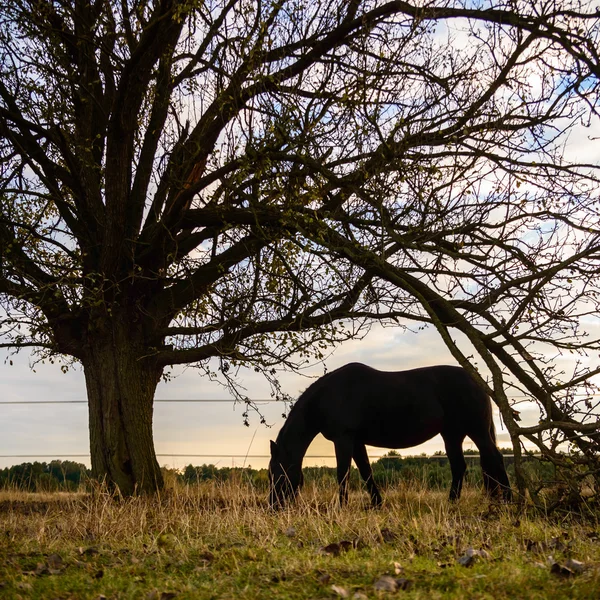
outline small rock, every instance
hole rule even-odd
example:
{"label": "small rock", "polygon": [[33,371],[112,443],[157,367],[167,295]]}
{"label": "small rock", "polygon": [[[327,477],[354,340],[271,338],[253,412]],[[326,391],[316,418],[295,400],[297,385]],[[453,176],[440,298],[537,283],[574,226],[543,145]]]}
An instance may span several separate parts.
{"label": "small rock", "polygon": [[284,533],[286,536],[287,537],[291,538],[296,536],[296,531],[294,527],[292,526],[291,526],[287,528]]}

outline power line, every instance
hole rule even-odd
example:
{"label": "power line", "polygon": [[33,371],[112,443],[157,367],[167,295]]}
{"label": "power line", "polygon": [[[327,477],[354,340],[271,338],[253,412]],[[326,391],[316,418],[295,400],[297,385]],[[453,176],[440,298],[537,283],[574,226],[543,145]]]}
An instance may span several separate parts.
{"label": "power line", "polygon": [[[230,398],[226,399],[220,398],[222,399],[155,399],[154,403],[240,403],[244,403],[247,401]],[[4,401],[0,402],[0,405],[35,404],[88,404],[88,400],[43,400],[39,401],[19,400],[17,401]],[[277,402],[284,403],[287,401],[270,398],[272,399],[249,399],[248,402],[257,403],[268,403]]]}
{"label": "power line", "polygon": [[[270,455],[223,454],[188,454],[166,453],[157,453],[156,457],[193,458],[254,458],[271,459]],[[89,458],[90,454],[17,454],[13,455],[0,455],[0,458],[63,458],[67,457],[74,458]],[[335,455],[305,455],[305,458],[336,458]],[[381,458],[381,456],[377,456],[373,458]]]}
{"label": "power line", "polygon": [[[284,400],[271,398],[259,399],[246,399],[248,400],[229,398],[219,398],[211,399],[155,399],[154,403],[240,403],[244,404],[248,402],[260,404],[267,403],[286,403],[291,400]],[[32,404],[36,405],[49,404],[88,404],[88,400],[43,400],[39,401],[21,400],[13,401],[1,401],[0,405],[23,405]],[[600,394],[590,394],[588,395],[580,395],[580,397],[600,397]],[[524,396],[513,396],[512,399],[527,398]]]}

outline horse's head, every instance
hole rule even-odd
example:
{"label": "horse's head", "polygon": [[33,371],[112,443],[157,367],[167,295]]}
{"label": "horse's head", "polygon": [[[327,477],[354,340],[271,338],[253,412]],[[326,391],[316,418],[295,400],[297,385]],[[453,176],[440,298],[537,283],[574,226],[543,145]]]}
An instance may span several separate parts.
{"label": "horse's head", "polygon": [[269,465],[269,481],[270,485],[269,502],[271,508],[283,508],[287,499],[296,495],[303,482],[303,478],[300,460],[291,460],[283,448],[282,448],[275,442],[271,441],[271,459]]}

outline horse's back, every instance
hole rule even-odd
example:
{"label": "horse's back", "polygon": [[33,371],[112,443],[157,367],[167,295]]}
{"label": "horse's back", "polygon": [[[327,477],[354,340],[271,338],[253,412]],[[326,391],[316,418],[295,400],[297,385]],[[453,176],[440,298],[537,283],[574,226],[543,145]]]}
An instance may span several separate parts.
{"label": "horse's back", "polygon": [[324,435],[330,439],[346,433],[362,438],[367,444],[388,447],[409,447],[419,444],[448,429],[465,428],[465,434],[475,424],[492,419],[489,400],[470,375],[461,367],[447,365],[426,367],[403,371],[381,371],[360,363],[351,363],[332,372],[323,378],[322,386],[314,396],[310,413]]}

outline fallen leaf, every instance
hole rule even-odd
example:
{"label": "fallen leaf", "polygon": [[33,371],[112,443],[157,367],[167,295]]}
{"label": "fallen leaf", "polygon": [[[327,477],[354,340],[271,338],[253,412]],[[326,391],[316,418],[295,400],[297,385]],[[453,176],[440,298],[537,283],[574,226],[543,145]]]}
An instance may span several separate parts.
{"label": "fallen leaf", "polygon": [[457,561],[459,564],[465,567],[470,567],[475,563],[477,558],[475,555],[469,554],[464,554],[464,555],[458,558]]}
{"label": "fallen leaf", "polygon": [[90,563],[84,562],[86,561],[82,561],[75,559],[73,559],[71,563],[73,566],[80,568],[86,568],[86,569],[90,567]]}
{"label": "fallen leaf", "polygon": [[342,598],[349,598],[350,594],[348,590],[347,589],[340,586],[334,585],[332,585],[331,588],[333,592]]}
{"label": "fallen leaf", "polygon": [[397,580],[398,586],[400,590],[408,590],[411,586],[412,588],[412,581],[406,578],[398,578]]}
{"label": "fallen leaf", "polygon": [[554,537],[549,541],[548,546],[549,548],[560,551],[563,551],[567,549],[567,545],[561,538],[557,537]]}
{"label": "fallen leaf", "polygon": [[174,592],[159,592],[156,588],[147,594],[146,600],[171,600],[173,599],[178,595]]}
{"label": "fallen leaf", "polygon": [[46,564],[42,563],[38,563],[33,575],[37,576],[41,576],[50,574],[50,572]]}
{"label": "fallen leaf", "polygon": [[358,537],[354,539],[352,543],[354,548],[358,550],[364,549],[369,547],[368,543],[367,543],[363,540],[362,539]]}
{"label": "fallen leaf", "polygon": [[287,537],[291,538],[296,536],[296,531],[294,527],[292,526],[291,526],[287,528],[284,533]]}
{"label": "fallen leaf", "polygon": [[20,582],[16,584],[17,589],[19,589],[25,591],[31,591],[33,588],[32,584],[28,582]]}
{"label": "fallen leaf", "polygon": [[392,531],[388,528],[384,528],[380,530],[380,535],[383,541],[383,542],[388,543],[394,542],[398,539],[398,535],[394,532]]}
{"label": "fallen leaf", "polygon": [[318,580],[321,584],[326,585],[330,582],[331,578],[331,576],[327,573],[322,573],[318,576]]}
{"label": "fallen leaf", "polygon": [[528,540],[526,542],[526,551],[536,553],[543,553],[547,550],[547,546],[545,542]]}
{"label": "fallen leaf", "polygon": [[565,566],[561,565],[557,562],[556,562],[551,565],[550,572],[555,575],[566,578],[573,576],[574,572],[570,569]]}
{"label": "fallen leaf", "polygon": [[570,558],[566,560],[565,565],[566,567],[575,573],[580,573],[584,572],[585,568],[585,564],[577,560]]}
{"label": "fallen leaf", "polygon": [[465,553],[465,554],[458,558],[457,561],[460,565],[467,567],[472,566],[476,562],[477,558],[490,559],[490,554],[484,549],[476,550],[472,548],[468,548]]}
{"label": "fallen leaf", "polygon": [[400,588],[396,579],[392,577],[387,575],[383,575],[377,579],[373,586],[375,590],[380,591],[391,592],[395,592]]}
{"label": "fallen leaf", "polygon": [[61,556],[55,553],[48,556],[47,561],[48,570],[50,574],[59,574],[63,570],[64,570],[66,566]]}
{"label": "fallen leaf", "polygon": [[337,543],[334,542],[319,549],[321,553],[334,556],[338,556],[342,552],[346,552],[354,547],[353,543],[349,541],[344,540]]}
{"label": "fallen leaf", "polygon": [[156,542],[159,548],[169,548],[175,546],[177,542],[176,536],[171,533],[162,533],[157,536]]}
{"label": "fallen leaf", "polygon": [[212,552],[208,551],[205,551],[200,554],[199,559],[204,562],[206,563],[214,561],[215,557],[215,556]]}

